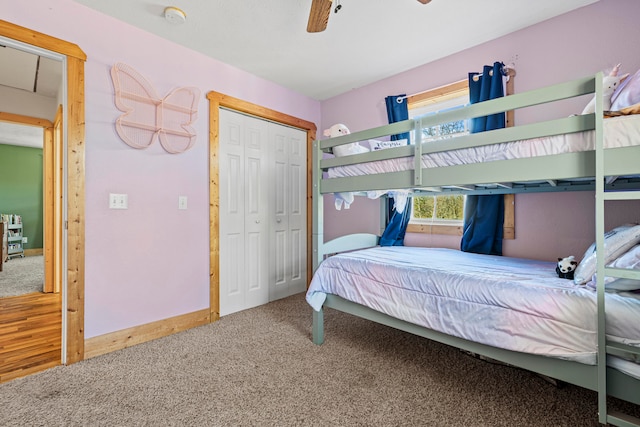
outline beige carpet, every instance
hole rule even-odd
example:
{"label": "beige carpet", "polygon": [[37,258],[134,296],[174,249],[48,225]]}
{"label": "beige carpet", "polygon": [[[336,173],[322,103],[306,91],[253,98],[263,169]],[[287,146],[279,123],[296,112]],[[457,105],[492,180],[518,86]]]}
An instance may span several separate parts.
{"label": "beige carpet", "polygon": [[[539,426],[597,426],[596,394],[573,386],[555,387],[537,376],[521,370],[480,361],[452,348],[331,310],[326,313],[326,343],[317,347],[310,341],[311,311],[301,294],[253,309],[227,316],[219,322],[65,367],[60,367],[0,385],[0,423],[4,426]],[[639,416],[640,407],[630,406]]]}
{"label": "beige carpet", "polygon": [[0,272],[0,297],[5,297],[21,295],[36,292],[42,292],[44,283],[44,260],[42,255],[37,256],[19,257],[10,259],[3,264],[3,271]]}

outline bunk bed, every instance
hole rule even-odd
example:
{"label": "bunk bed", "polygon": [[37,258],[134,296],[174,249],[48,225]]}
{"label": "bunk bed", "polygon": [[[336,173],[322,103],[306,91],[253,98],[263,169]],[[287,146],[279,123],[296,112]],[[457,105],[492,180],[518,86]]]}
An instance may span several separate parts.
{"label": "bunk bed", "polygon": [[[639,419],[607,411],[607,395],[640,405],[640,294],[605,291],[605,276],[640,281],[640,271],[610,267],[605,261],[605,200],[640,200],[640,116],[605,118],[602,100],[602,73],[525,93],[475,104],[458,110],[404,121],[313,143],[313,278],[306,297],[313,310],[313,342],[324,343],[324,307],[335,309],[598,392],[599,422],[620,425],[640,425]],[[533,192],[595,190],[596,268],[595,291],[556,276],[554,263],[474,254],[435,248],[378,247],[378,235],[360,233],[324,242],[323,194],[351,192],[359,194],[374,191],[378,194],[391,190],[406,190],[413,194],[437,193],[498,194]],[[438,141],[422,142],[422,129],[443,123],[556,102],[589,94],[596,97],[596,113],[568,117]],[[413,133],[415,144],[342,157],[325,156],[333,147],[407,132]],[[492,302],[493,309],[468,310],[479,300]],[[526,335],[548,338],[548,346],[522,338]],[[528,147],[524,155],[513,154],[517,145]],[[532,315],[527,319],[512,316],[519,311]],[[418,289],[405,289],[403,282],[413,282]],[[580,343],[563,340],[563,334],[577,338]],[[482,318],[487,318],[487,329],[478,330]],[[495,287],[490,292],[480,284],[484,281]],[[513,331],[517,324],[532,332]],[[464,294],[467,302],[450,302]],[[570,324],[569,329],[559,330],[560,324]],[[471,149],[474,160],[463,154]],[[442,276],[433,280],[434,271]],[[626,130],[616,133],[618,125]],[[498,267],[499,275],[490,271]]]}

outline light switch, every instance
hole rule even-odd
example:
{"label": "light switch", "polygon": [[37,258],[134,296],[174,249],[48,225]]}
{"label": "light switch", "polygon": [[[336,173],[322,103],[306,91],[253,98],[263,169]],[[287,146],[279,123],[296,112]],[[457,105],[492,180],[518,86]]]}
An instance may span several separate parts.
{"label": "light switch", "polygon": [[187,208],[187,196],[179,196],[178,207],[179,210],[186,210]]}
{"label": "light switch", "polygon": [[112,209],[128,209],[128,195],[126,194],[122,194],[110,193],[109,196],[109,208]]}

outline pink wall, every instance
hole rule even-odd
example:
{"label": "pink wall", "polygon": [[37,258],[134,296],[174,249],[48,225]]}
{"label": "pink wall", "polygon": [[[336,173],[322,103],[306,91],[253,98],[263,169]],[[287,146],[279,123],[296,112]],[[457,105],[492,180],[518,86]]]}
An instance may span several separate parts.
{"label": "pink wall", "polygon": [[[481,71],[482,64],[490,64],[497,60],[515,64],[517,75],[515,82],[516,93],[534,89],[589,75],[601,70],[606,70],[621,62],[624,72],[634,72],[640,68],[640,57],[630,41],[640,40],[640,26],[637,22],[640,12],[640,2],[633,0],[602,0],[591,5],[541,23],[392,77],[330,99],[322,103],[322,130],[336,123],[345,123],[352,132],[386,124],[384,98],[389,95],[418,92],[466,78],[468,71]],[[516,239],[504,242],[504,255],[551,260],[571,254],[581,257],[584,251],[594,241],[594,192],[516,195]],[[325,206],[325,239],[355,232],[378,232],[378,202],[358,198],[349,211],[335,212],[332,196],[327,196]],[[564,103],[562,112],[533,108],[516,112],[516,123],[520,124],[581,112],[588,99],[583,102]],[[607,219],[609,228],[627,221],[640,221],[640,204],[614,205]],[[460,238],[455,237],[408,234],[405,241],[407,245],[459,247]]]}
{"label": "pink wall", "polygon": [[[208,130],[208,106],[203,95],[211,89],[319,124],[319,131],[336,122],[346,122],[353,131],[386,123],[383,100],[385,95],[416,92],[464,78],[466,72],[492,61],[515,62],[518,69],[516,89],[520,91],[583,76],[622,61],[625,72],[640,68],[640,59],[614,40],[640,40],[640,30],[634,21],[640,14],[640,2],[629,0],[606,0],[525,30],[320,103],[245,72],[136,29],[69,0],[0,0],[5,20],[79,45],[87,55],[86,73],[86,263],[85,334],[87,338],[209,307],[209,267]],[[134,67],[154,85],[160,95],[178,86],[197,86],[203,94],[195,127],[199,137],[194,148],[182,155],[169,155],[157,144],[146,150],[134,150],[125,145],[114,132],[113,122],[120,113],[115,107],[109,70],[115,62],[124,62]],[[582,251],[593,240],[592,193],[517,196],[516,240],[505,243],[506,254],[548,258]],[[359,199],[349,212],[337,213],[327,205],[326,224],[328,237],[356,231],[378,232],[378,204]],[[409,244],[430,244],[458,247],[458,240],[414,235],[407,238]],[[126,193],[129,197],[128,211],[108,210],[108,193]],[[177,211],[178,195],[188,195],[188,211]],[[619,209],[615,221],[638,216]],[[552,73],[541,71],[548,63],[555,65]]]}
{"label": "pink wall", "polygon": [[[86,71],[86,256],[85,338],[91,337],[209,307],[209,240],[208,105],[205,96],[208,91],[214,90],[316,123],[321,119],[319,102],[110,18],[69,0],[0,0],[4,20],[77,44],[87,54]],[[195,146],[184,154],[168,155],[157,142],[147,150],[135,150],[124,144],[115,133],[114,121],[120,114],[114,104],[110,67],[118,61],[132,66],[149,80],[162,97],[177,86],[196,86],[202,91],[198,119],[194,126],[198,135]],[[127,193],[129,200],[129,210],[108,210],[108,193]],[[188,196],[188,210],[177,210],[179,194]]]}

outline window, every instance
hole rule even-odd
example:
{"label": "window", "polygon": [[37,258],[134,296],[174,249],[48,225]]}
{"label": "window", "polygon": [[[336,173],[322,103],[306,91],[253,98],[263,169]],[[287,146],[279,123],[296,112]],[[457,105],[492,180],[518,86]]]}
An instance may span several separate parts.
{"label": "window", "polygon": [[[407,231],[435,234],[445,234],[462,235],[465,195],[426,195],[424,196],[414,196],[412,214]],[[460,108],[468,104],[468,83],[464,80],[419,94],[408,98],[409,114],[411,118],[428,115]],[[448,138],[469,133],[466,119],[453,122],[422,129],[422,140],[427,141]]]}
{"label": "window", "polygon": [[[453,110],[463,107],[469,103],[469,94],[467,81],[461,81],[416,95],[409,97],[408,102],[409,114],[411,118]],[[425,141],[452,137],[456,135],[468,133],[468,128],[466,119],[423,129],[423,140]]]}
{"label": "window", "polygon": [[[407,230],[409,232],[462,236],[465,195],[427,195],[425,196],[414,196],[412,215]],[[408,105],[410,118],[451,110],[462,107],[468,104],[469,96],[468,83],[466,79],[408,97]],[[448,138],[468,133],[468,123],[466,119],[423,129],[423,141]],[[505,195],[504,239],[515,239],[514,222],[515,198],[513,194]],[[507,115],[507,124],[513,123],[513,118]],[[512,93],[512,89],[507,83],[507,94]]]}
{"label": "window", "polygon": [[430,195],[428,196],[420,196],[414,198],[413,211],[412,219],[416,222],[421,223],[432,223],[437,222],[444,225],[449,223],[458,224],[463,220],[465,195],[450,195],[434,196]]}

